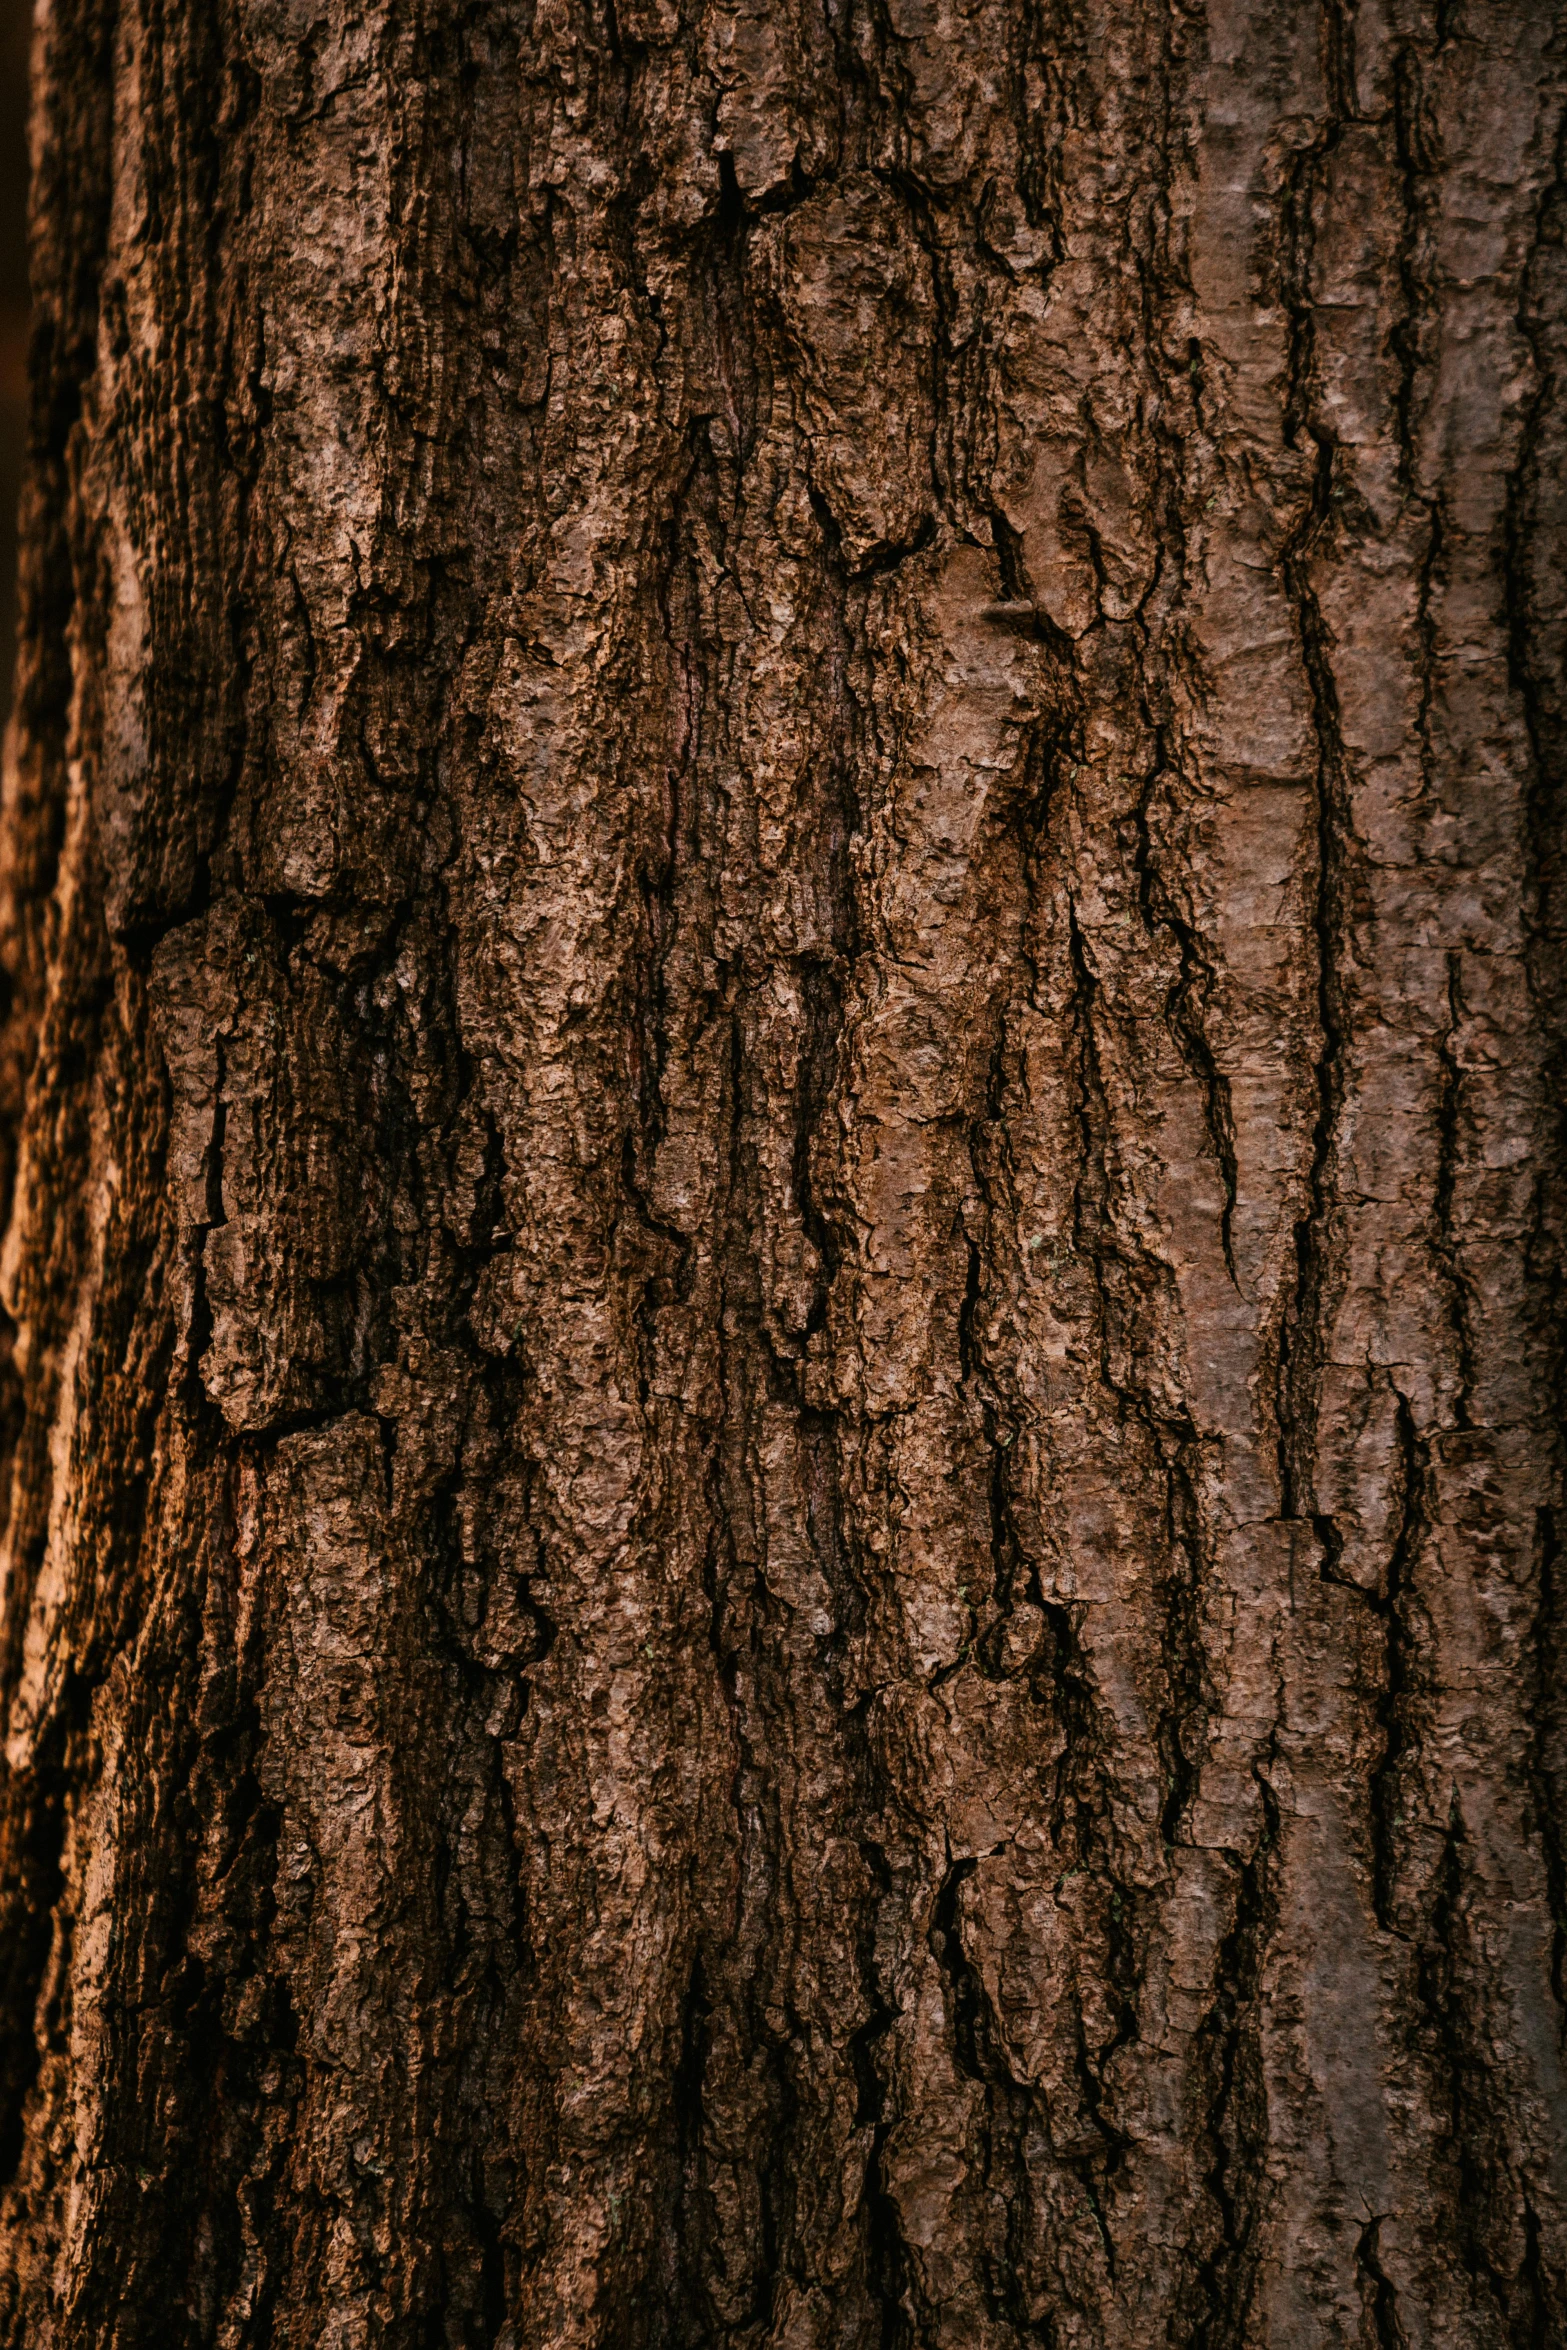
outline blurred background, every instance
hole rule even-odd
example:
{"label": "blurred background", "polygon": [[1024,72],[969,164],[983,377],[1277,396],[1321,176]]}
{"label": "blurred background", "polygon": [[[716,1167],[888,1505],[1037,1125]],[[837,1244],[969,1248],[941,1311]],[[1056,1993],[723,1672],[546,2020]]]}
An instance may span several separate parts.
{"label": "blurred background", "polygon": [[31,0],[0,0],[0,726],[10,710],[16,618],[16,522],[26,418],[26,367],[28,328],[26,235],[27,153],[27,74],[32,15]]}

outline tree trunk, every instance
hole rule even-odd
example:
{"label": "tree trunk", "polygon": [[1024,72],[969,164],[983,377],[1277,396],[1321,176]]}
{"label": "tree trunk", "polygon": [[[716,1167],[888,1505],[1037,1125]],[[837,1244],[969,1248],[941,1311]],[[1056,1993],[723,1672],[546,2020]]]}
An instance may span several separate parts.
{"label": "tree trunk", "polygon": [[1567,1570],[1562,1561],[1567,19],[1553,0],[776,0],[361,0],[50,0],[35,56],[34,383],[17,715],[6,774],[4,1772],[0,1782],[0,2340],[11,2350],[578,2350],[1524,2347],[1567,2341]]}

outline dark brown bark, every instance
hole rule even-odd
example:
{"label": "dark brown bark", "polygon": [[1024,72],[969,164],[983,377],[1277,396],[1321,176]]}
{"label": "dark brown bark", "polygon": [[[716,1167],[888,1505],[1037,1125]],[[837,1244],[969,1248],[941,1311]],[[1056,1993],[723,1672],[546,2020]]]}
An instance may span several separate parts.
{"label": "dark brown bark", "polygon": [[6,1327],[0,1866],[0,2341],[9,2346],[666,2346],[1534,2347],[1567,2340],[1561,1292],[1567,18],[1548,0],[974,0],[308,7],[295,0],[50,0],[36,56],[33,411],[19,683],[4,802]]}

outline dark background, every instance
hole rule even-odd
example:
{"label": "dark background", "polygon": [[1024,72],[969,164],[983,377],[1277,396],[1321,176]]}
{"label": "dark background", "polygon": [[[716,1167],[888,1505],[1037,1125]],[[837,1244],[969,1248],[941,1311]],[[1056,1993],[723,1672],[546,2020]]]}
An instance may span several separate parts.
{"label": "dark background", "polygon": [[31,0],[0,0],[0,725],[10,711],[16,607],[16,524],[24,437],[28,315],[26,238],[27,138],[27,66],[31,29]]}

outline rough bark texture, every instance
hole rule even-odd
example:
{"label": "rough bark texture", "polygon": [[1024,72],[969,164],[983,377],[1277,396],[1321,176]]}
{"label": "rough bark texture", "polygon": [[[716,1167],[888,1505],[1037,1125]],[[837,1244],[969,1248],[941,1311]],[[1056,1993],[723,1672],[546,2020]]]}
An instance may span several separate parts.
{"label": "rough bark texture", "polygon": [[1567,2341],[1561,1287],[1567,14],[1545,0],[588,0],[47,0],[36,56],[34,397],[19,701],[6,779],[4,1764],[0,1785],[0,2340],[12,2350],[1105,2347],[1497,2350]]}

